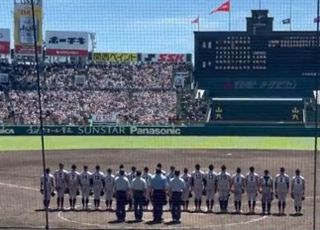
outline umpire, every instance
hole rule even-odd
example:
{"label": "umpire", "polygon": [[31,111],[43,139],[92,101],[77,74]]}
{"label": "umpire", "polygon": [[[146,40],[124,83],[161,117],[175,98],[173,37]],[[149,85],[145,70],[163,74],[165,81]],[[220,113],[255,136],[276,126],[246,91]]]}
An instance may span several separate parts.
{"label": "umpire", "polygon": [[156,174],[152,176],[150,185],[152,202],[153,206],[153,221],[156,222],[160,222],[162,221],[163,207],[166,203],[166,196],[167,182],[167,178],[163,175],[162,174],[161,168],[157,168],[156,170]]}
{"label": "umpire", "polygon": [[182,194],[186,187],[184,180],[181,178],[180,177],[180,171],[176,170],[174,172],[174,177],[170,180],[169,185],[169,192],[172,202],[172,210],[171,210],[173,222],[180,222],[181,215],[182,195]]}
{"label": "umpire", "polygon": [[119,171],[119,176],[118,176],[115,178],[114,187],[116,194],[116,212],[117,220],[120,222],[124,222],[125,220],[126,215],[125,206],[127,204],[127,200],[129,193],[129,189],[130,185],[129,181],[125,176],[125,172],[123,169]]}
{"label": "umpire", "polygon": [[142,221],[143,213],[143,206],[145,205],[146,199],[145,195],[146,195],[147,184],[145,180],[142,178],[141,177],[141,171],[137,171],[136,173],[136,177],[133,180],[131,186],[133,194],[134,202],[134,212],[136,221]]}

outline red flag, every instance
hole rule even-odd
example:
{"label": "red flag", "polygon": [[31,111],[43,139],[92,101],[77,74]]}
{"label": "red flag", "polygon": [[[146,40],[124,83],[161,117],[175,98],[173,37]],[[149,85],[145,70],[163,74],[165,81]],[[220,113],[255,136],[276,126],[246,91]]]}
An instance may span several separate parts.
{"label": "red flag", "polygon": [[193,24],[199,24],[199,17],[198,17],[190,22]]}
{"label": "red flag", "polygon": [[230,12],[230,0],[228,0],[228,1],[224,3],[217,8],[211,11],[210,14],[212,14],[216,12]]}

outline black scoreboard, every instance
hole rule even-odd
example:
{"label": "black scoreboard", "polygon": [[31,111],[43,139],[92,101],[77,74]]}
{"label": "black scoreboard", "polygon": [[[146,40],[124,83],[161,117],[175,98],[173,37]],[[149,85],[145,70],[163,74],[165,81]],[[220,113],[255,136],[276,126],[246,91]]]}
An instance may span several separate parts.
{"label": "black scoreboard", "polygon": [[195,62],[194,76],[199,88],[209,90],[212,97],[218,97],[313,97],[313,90],[319,86],[316,82],[320,67],[319,40],[316,31],[273,31],[273,18],[268,16],[268,10],[252,10],[252,16],[247,18],[247,31],[235,32],[226,31],[222,32],[194,32]]}
{"label": "black scoreboard", "polygon": [[300,76],[311,77],[316,75],[319,62],[318,57],[318,43],[316,33],[308,31],[306,32],[298,31],[300,32],[272,32],[254,35],[246,32],[195,32],[195,70],[197,76],[212,77],[257,77],[261,76],[278,77],[296,77]]}

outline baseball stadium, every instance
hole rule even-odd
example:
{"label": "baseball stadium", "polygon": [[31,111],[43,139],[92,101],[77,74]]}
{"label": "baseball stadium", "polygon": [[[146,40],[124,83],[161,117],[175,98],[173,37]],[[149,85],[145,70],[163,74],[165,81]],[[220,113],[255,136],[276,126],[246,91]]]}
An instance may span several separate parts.
{"label": "baseball stadium", "polygon": [[157,229],[264,230],[320,230],[320,165],[318,140],[320,119],[320,0],[182,0],[107,0],[0,0],[0,229]]}

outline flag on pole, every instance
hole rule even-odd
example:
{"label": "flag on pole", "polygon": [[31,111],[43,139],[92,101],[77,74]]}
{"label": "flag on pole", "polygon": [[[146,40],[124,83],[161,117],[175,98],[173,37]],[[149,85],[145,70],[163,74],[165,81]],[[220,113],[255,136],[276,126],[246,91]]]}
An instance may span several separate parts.
{"label": "flag on pole", "polygon": [[291,18],[287,18],[287,19],[282,20],[282,24],[291,24]]}
{"label": "flag on pole", "polygon": [[225,2],[217,8],[211,11],[210,14],[212,14],[218,12],[230,12],[230,0],[229,0]]}
{"label": "flag on pole", "polygon": [[320,22],[320,15],[319,17],[315,17],[314,19],[314,23],[316,23]]}
{"label": "flag on pole", "polygon": [[199,24],[199,17],[198,17],[190,22],[193,24]]}

